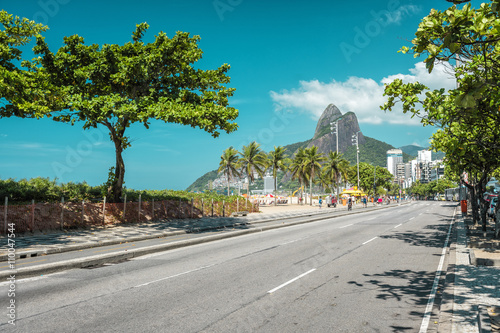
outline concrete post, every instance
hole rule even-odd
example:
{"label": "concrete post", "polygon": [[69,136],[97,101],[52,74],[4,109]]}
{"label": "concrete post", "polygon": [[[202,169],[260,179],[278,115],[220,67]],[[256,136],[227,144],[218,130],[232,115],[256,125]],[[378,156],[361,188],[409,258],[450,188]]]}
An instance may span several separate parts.
{"label": "concrete post", "polygon": [[64,228],[64,221],[63,217],[64,209],[64,197],[62,197],[61,200],[61,230],[65,229]]}
{"label": "concrete post", "polygon": [[123,222],[126,222],[126,208],[127,200],[127,196],[125,193],[124,198],[124,205],[123,218]]}
{"label": "concrete post", "polygon": [[141,212],[141,198],[142,200],[141,196],[142,196],[140,193],[139,198],[139,202],[138,217],[138,222],[140,222]]}
{"label": "concrete post", "polygon": [[192,220],[193,217],[193,212],[194,200],[195,199],[191,198],[191,207],[190,216]]}
{"label": "concrete post", "polygon": [[34,231],[34,219],[35,203],[33,198],[32,201],[32,206],[31,211],[32,209],[31,216],[32,214],[31,223],[31,228],[33,233]]}
{"label": "concrete post", "polygon": [[7,226],[8,224],[7,219],[8,203],[8,198],[6,195],[5,199],[4,208],[4,233],[7,234]]}
{"label": "concrete post", "polygon": [[106,201],[106,197],[104,197],[103,204],[103,225],[105,225],[105,213]]}

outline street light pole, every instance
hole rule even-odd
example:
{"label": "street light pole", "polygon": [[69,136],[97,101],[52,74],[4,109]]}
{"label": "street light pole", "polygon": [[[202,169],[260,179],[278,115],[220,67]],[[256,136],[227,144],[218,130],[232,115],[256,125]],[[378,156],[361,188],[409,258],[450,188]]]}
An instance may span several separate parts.
{"label": "street light pole", "polygon": [[[338,156],[338,121],[341,119],[339,118],[334,122],[330,122],[330,128],[332,131],[335,130],[336,138],[336,152]],[[338,185],[337,183],[336,190],[336,195],[338,201],[338,196],[339,190]],[[332,126],[335,125],[335,127]],[[332,133],[333,135],[333,132]]]}
{"label": "street light pole", "polygon": [[360,183],[359,176],[359,145],[358,143],[359,139],[358,135],[360,131],[359,131],[355,133],[357,134],[353,134],[352,139],[353,144],[356,144],[357,162],[357,186],[359,190],[359,181]]}

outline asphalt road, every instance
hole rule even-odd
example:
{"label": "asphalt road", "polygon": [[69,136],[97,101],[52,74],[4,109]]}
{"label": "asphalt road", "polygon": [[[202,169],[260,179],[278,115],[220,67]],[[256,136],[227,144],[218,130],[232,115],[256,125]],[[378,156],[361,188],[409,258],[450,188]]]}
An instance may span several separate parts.
{"label": "asphalt road", "polygon": [[412,204],[368,213],[335,218],[206,243],[145,256],[121,263],[90,269],[76,269],[50,275],[17,281],[15,288],[16,326],[8,324],[8,283],[0,283],[0,306],[4,312],[0,325],[0,331],[35,332],[418,332],[423,322],[454,208],[445,202],[417,202]]}

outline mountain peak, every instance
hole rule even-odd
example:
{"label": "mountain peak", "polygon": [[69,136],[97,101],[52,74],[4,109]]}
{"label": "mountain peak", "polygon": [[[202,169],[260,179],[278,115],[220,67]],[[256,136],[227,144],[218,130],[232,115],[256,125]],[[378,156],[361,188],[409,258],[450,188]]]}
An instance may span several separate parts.
{"label": "mountain peak", "polygon": [[342,118],[342,114],[340,110],[333,104],[329,104],[322,114],[318,121],[316,129],[313,138],[317,138],[331,131],[329,128],[331,123],[336,121]]}

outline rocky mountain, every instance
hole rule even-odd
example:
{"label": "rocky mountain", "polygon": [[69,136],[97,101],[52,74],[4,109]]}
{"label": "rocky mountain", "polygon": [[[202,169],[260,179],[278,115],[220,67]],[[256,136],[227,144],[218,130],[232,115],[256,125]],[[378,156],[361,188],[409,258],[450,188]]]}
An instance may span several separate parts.
{"label": "rocky mountain", "polygon": [[[330,104],[326,108],[318,121],[313,137],[309,140],[295,143],[285,146],[287,150],[288,155],[291,156],[300,148],[304,148],[314,146],[318,146],[318,151],[326,155],[331,151],[336,151],[336,136],[331,128],[334,123],[338,121],[338,142],[339,152],[352,164],[356,164],[356,148],[352,141],[352,137],[358,133],[358,141],[360,152],[360,162],[367,162],[382,167],[386,167],[386,151],[395,148],[384,142],[364,136],[360,129],[356,115],[352,112],[342,113],[334,104]],[[194,191],[206,189],[207,181],[216,179],[218,174],[214,171],[210,171],[201,177],[188,187],[187,191]],[[405,162],[412,159],[413,154],[408,154],[403,150],[403,159]],[[282,180],[287,182],[290,178],[285,175]]]}
{"label": "rocky mountain", "polygon": [[306,147],[317,146],[319,152],[326,154],[331,151],[336,151],[337,143],[336,134],[334,134],[331,128],[338,120],[338,137],[339,153],[343,153],[347,151],[348,148],[352,146],[352,136],[359,132],[358,137],[359,145],[365,144],[366,140],[360,129],[356,116],[353,112],[349,112],[343,115],[335,105],[329,104],[318,121],[315,132],[312,139],[303,142],[285,146],[290,154],[294,153],[301,147]]}

